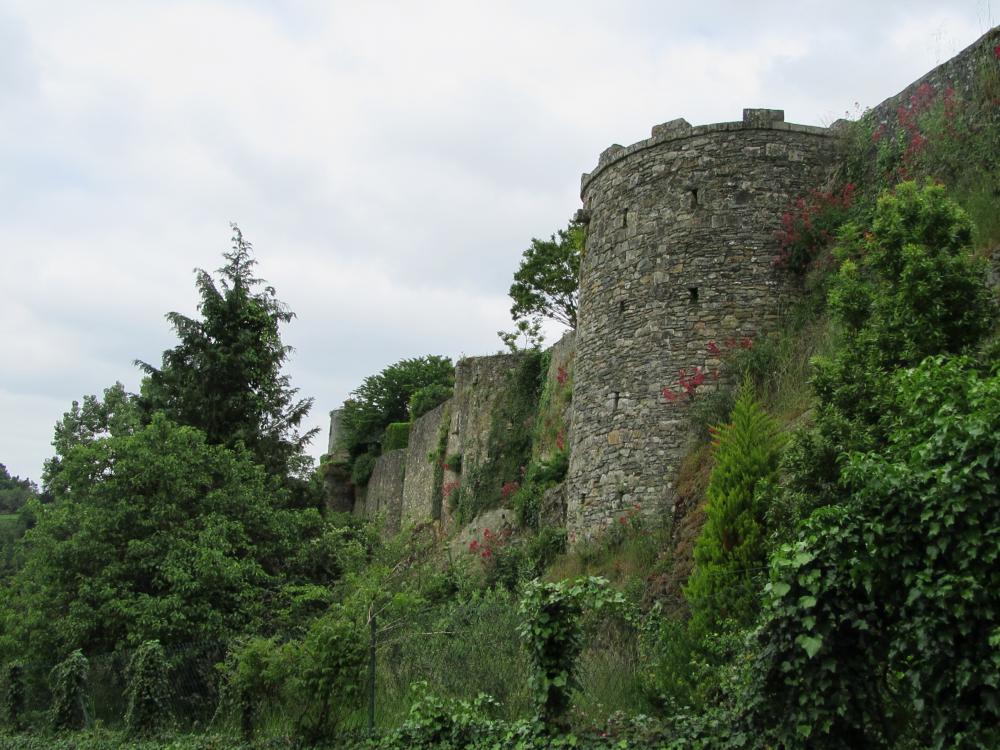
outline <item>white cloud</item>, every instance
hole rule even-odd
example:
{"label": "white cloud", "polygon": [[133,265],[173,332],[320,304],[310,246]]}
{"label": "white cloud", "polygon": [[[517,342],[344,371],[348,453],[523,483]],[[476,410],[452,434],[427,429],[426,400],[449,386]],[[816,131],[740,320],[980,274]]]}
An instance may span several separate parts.
{"label": "white cloud", "polygon": [[173,340],[162,314],[173,309],[192,315],[197,301],[190,269],[218,267],[234,219],[257,248],[261,273],[299,315],[285,336],[297,348],[289,371],[304,395],[317,396],[316,425],[365,376],[400,358],[428,353],[478,354],[497,350],[496,329],[508,326],[506,290],[521,252],[533,236],[549,235],[578,207],[578,180],[607,145],[644,139],[653,124],[681,116],[694,123],[738,119],[743,106],[783,106],[790,121],[829,122],[857,101],[871,105],[891,94],[981,32],[977,3],[813,1],[762,6],[743,2],[665,3],[652,0],[619,3],[368,2],[364,3],[110,0],[95,2],[0,1],[0,240],[5,358],[0,367],[0,459],[16,473],[38,476],[53,423],[73,399],[121,380],[133,388],[139,379],[131,359],[154,361]]}

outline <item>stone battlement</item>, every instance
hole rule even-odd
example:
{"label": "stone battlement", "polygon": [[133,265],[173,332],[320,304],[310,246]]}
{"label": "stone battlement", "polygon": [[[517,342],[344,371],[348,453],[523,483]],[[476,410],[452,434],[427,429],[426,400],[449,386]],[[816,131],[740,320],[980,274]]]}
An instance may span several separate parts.
{"label": "stone battlement", "polygon": [[784,122],[784,110],[747,108],[743,110],[743,120],[734,122],[726,122],[693,126],[681,117],[652,127],[650,138],[625,147],[615,143],[600,154],[597,166],[593,172],[583,174],[581,178],[581,198],[585,195],[588,186],[605,169],[615,163],[632,155],[658,146],[666,142],[686,139],[710,133],[730,132],[752,130],[772,130],[831,137],[835,132],[828,128]]}

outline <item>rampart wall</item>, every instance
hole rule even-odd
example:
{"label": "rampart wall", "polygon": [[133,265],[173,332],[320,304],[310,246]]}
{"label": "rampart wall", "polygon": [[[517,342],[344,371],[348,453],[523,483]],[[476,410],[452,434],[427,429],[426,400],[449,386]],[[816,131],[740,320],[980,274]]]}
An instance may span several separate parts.
{"label": "rampart wall", "polygon": [[654,127],[651,138],[625,148],[615,145],[603,152],[595,171],[582,177],[581,195],[589,224],[587,244],[582,262],[574,381],[571,455],[566,495],[568,526],[572,533],[597,528],[624,508],[638,504],[649,512],[668,511],[672,500],[672,477],[685,446],[689,405],[681,380],[703,372],[707,389],[721,361],[709,349],[709,341],[723,348],[729,340],[753,339],[776,326],[785,307],[797,296],[797,280],[773,266],[781,215],[794,199],[824,184],[836,159],[836,140],[828,129],[785,123],[781,110],[747,110],[742,121],[693,127],[681,119]]}

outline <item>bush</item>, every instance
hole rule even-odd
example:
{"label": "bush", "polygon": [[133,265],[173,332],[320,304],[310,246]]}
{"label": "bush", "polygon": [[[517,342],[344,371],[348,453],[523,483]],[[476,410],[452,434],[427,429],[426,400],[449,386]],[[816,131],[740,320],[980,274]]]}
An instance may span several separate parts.
{"label": "bush", "polygon": [[382,451],[386,452],[394,450],[406,448],[408,444],[411,422],[393,422],[386,427],[385,433],[382,442]]}
{"label": "bush", "polygon": [[0,697],[3,701],[0,705],[0,717],[6,725],[19,732],[25,725],[24,716],[25,708],[25,682],[23,665],[16,663],[11,663],[4,666],[2,683],[0,687],[4,691]]}
{"label": "bush", "polygon": [[606,579],[590,577],[576,580],[553,583],[542,583],[536,579],[526,587],[519,609],[522,620],[519,630],[531,657],[534,669],[531,679],[537,719],[552,731],[566,727],[572,691],[578,686],[578,659],[583,647],[583,634],[581,618],[586,608],[597,612],[608,606],[624,605],[621,593],[609,591]]}
{"label": "bush", "polygon": [[58,730],[62,729],[79,730],[91,723],[91,715],[88,705],[87,689],[89,673],[89,661],[78,648],[62,662],[56,665],[50,672],[49,679],[52,700],[50,708],[50,722],[53,728]]}
{"label": "bush", "polygon": [[762,631],[761,702],[754,713],[760,728],[774,727],[780,745],[823,748],[887,746],[912,733],[920,747],[995,747],[1000,740],[1000,661],[996,658],[1000,637],[1000,539],[993,530],[1000,528],[1000,489],[995,480],[1000,468],[1000,374],[982,375],[972,359],[935,357],[894,377],[891,404],[892,426],[882,453],[852,453],[843,472],[850,498],[846,505],[816,511],[796,544],[785,546],[773,564],[769,606],[771,617]]}
{"label": "bush", "polygon": [[294,652],[294,673],[290,683],[291,701],[288,710],[298,713],[295,722],[296,733],[303,741],[313,743],[333,739],[339,729],[352,722],[360,724],[359,716],[362,705],[367,638],[341,608],[333,608],[326,616],[314,622],[303,641],[296,644]]}
{"label": "bush", "polygon": [[167,673],[168,667],[164,651],[158,640],[145,641],[135,652],[130,660],[126,669],[126,691],[127,707],[125,717],[126,734],[131,737],[156,734],[170,723],[171,718],[170,695]]}
{"label": "bush", "polygon": [[408,410],[410,421],[415,421],[452,397],[454,388],[440,383],[432,383],[415,390],[409,399]]}

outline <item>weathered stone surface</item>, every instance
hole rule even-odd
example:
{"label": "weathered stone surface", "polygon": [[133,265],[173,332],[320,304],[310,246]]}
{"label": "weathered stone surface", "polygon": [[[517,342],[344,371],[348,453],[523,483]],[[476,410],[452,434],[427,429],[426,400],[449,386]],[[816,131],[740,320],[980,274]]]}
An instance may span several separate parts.
{"label": "weathered stone surface", "polygon": [[[448,440],[447,455],[461,454],[462,460],[462,471],[466,472],[484,463],[487,455],[494,408],[506,389],[512,386],[512,375],[523,359],[520,355],[508,354],[466,358],[457,362],[454,393],[451,403],[451,415]],[[443,526],[448,530],[454,529],[452,512],[445,500],[441,514]],[[443,482],[446,487],[454,483],[461,483],[461,474],[445,469]]]}
{"label": "weathered stone surface", "polygon": [[469,544],[476,539],[481,540],[484,532],[489,529],[492,534],[503,536],[510,533],[516,525],[516,515],[511,509],[499,508],[486,511],[477,516],[473,521],[463,527],[453,538],[450,547],[454,559],[462,559],[469,555]]}
{"label": "weathered stone surface", "polygon": [[435,466],[428,456],[436,452],[441,424],[450,407],[450,400],[422,416],[413,423],[406,452],[406,469],[403,487],[401,521],[402,526],[413,525],[427,521],[439,519],[441,511],[441,498],[435,498]]}
{"label": "weathered stone surface", "polygon": [[[980,77],[985,66],[996,63],[994,48],[1000,43],[1000,26],[993,28],[954,57],[939,65],[895,95],[872,108],[867,116],[873,118],[873,122],[883,124],[892,131],[897,125],[899,108],[910,104],[913,96],[924,86],[929,87],[933,94],[940,95],[951,88],[964,100],[975,100]],[[1000,118],[1000,109],[994,101],[980,106],[979,116]]]}
{"label": "weathered stone surface", "polygon": [[355,490],[350,478],[350,469],[348,463],[341,461],[328,461],[322,468],[327,510],[331,512],[341,512],[350,513],[354,509],[355,501]]}
{"label": "weathered stone surface", "polygon": [[586,251],[582,261],[573,394],[571,456],[566,486],[567,527],[576,534],[599,526],[622,509],[638,503],[649,513],[670,509],[674,471],[684,449],[689,402],[681,396],[672,401],[661,395],[665,387],[677,392],[681,369],[710,371],[720,363],[708,350],[708,342],[755,337],[776,326],[784,307],[797,293],[796,279],[773,267],[780,217],[794,199],[825,183],[835,159],[836,141],[827,129],[785,124],[780,110],[745,110],[743,121],[685,128],[658,128],[653,138],[625,148],[608,150],[582,184],[582,198],[590,219]]}
{"label": "weathered stone surface", "polygon": [[383,453],[378,459],[366,489],[365,512],[369,518],[379,514],[385,514],[385,533],[390,534],[398,533],[400,525],[406,458],[406,448]]}
{"label": "weathered stone surface", "polygon": [[564,482],[547,490],[546,490],[542,498],[539,516],[540,525],[544,527],[560,528],[565,526],[566,520],[566,487]]}
{"label": "weathered stone surface", "polygon": [[345,462],[348,460],[348,450],[341,444],[342,430],[342,421],[343,409],[335,409],[330,412],[330,420],[327,455],[334,461]]}

